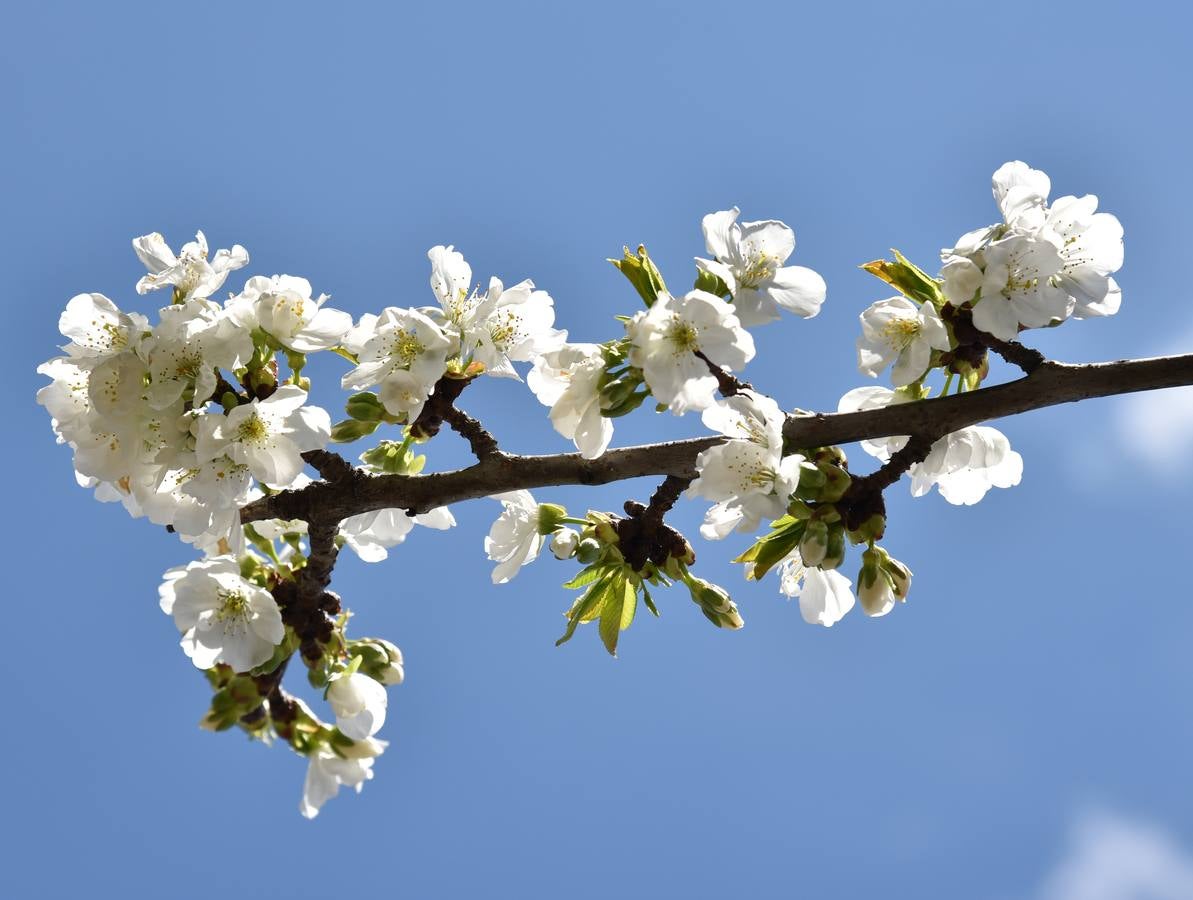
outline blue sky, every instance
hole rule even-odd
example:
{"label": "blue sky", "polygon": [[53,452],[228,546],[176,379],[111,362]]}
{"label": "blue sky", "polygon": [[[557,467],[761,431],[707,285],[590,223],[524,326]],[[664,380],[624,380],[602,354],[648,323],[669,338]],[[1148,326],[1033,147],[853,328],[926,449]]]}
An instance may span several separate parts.
{"label": "blue sky", "polygon": [[[1127,229],[1122,314],[1032,337],[1045,353],[1076,362],[1193,349],[1193,314],[1180,282],[1188,250],[1190,13],[1178,4],[812,5],[696,4],[204,4],[24,5],[9,10],[0,57],[4,210],[0,226],[9,315],[5,546],[9,623],[0,669],[9,717],[0,855],[11,896],[313,897],[344,889],[417,897],[668,896],[1030,898],[1131,897],[1084,892],[1070,870],[1108,841],[1138,869],[1171,873],[1154,896],[1190,897],[1192,612],[1186,571],[1193,439],[1188,391],[1035,412],[1000,425],[1026,460],[1023,484],[967,509],[891,489],[888,547],[917,573],[911,602],[880,621],[853,614],[830,631],[807,626],[771,583],[747,586],[728,561],[744,543],[698,544],[701,573],[731,587],[748,624],[738,634],[714,630],[679,592],[662,596],[662,620],[639,619],[611,661],[589,628],[557,650],[571,567],[543,558],[502,589],[491,586],[480,543],[499,506],[488,500],[461,505],[453,533],[419,532],[377,567],[344,559],[335,586],[354,610],[353,633],[390,636],[406,651],[408,683],[390,693],[389,749],[362,795],[340,796],[312,824],[296,813],[305,764],[287,751],[197,730],[209,693],[156,604],[161,571],[191,558],[188,547],[80,491],[34,397],[37,363],[55,353],[57,313],[74,293],[101,290],[126,308],[153,309],[131,289],[141,273],[128,239],[158,229],[177,245],[202,227],[215,246],[246,245],[254,272],[304,275],[352,314],[430,302],[426,248],[453,242],[481,277],[532,278],[556,298],[559,322],[577,340],[606,340],[637,299],[603,258],[643,240],[676,284],[690,278],[703,213],[737,204],[747,219],[783,218],[798,234],[794,262],[818,269],[830,287],[821,316],[762,328],[748,377],[788,406],[828,409],[853,386],[857,312],[886,293],[856,266],[897,247],[926,266],[962,232],[994,220],[989,173],[1016,157],[1050,173],[1056,194],[1095,192]],[[467,403],[512,451],[566,450],[525,387],[496,381],[469,389]],[[618,444],[701,432],[699,421],[641,413],[618,422]],[[653,488],[638,481],[597,491],[540,491],[540,499],[611,510]],[[467,459],[450,436],[430,445],[430,465],[449,469]],[[686,502],[674,522],[694,535],[704,504]],[[330,389],[341,370],[335,359],[314,368]]]}

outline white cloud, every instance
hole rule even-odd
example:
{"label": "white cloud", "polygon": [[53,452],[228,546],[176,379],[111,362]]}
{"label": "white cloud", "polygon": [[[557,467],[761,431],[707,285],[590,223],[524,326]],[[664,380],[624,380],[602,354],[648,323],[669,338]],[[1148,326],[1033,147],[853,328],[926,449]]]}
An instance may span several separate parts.
{"label": "white cloud", "polygon": [[1168,472],[1186,469],[1193,446],[1193,386],[1127,395],[1120,404],[1117,420],[1119,438],[1131,454]]}
{"label": "white cloud", "polygon": [[[1155,466],[1167,474],[1186,469],[1189,456],[1193,451],[1193,386],[1124,395],[1117,403],[1116,430],[1120,443],[1131,457]],[[1193,332],[1189,332],[1170,342],[1156,348],[1157,355],[1186,354],[1193,345]]]}
{"label": "white cloud", "polygon": [[1193,855],[1170,834],[1157,826],[1124,818],[1104,811],[1080,815],[1072,827],[1067,852],[1043,882],[1037,894],[1038,900],[1193,900]]}

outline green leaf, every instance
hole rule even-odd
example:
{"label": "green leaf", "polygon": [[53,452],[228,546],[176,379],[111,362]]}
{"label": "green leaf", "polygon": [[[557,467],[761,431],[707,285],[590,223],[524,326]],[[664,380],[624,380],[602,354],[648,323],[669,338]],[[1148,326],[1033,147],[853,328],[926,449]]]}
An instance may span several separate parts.
{"label": "green leaf", "polygon": [[657,618],[661,615],[660,614],[652,598],[648,589],[645,584],[641,584],[641,588],[643,596],[643,600],[648,610]]}
{"label": "green leaf", "polygon": [[574,577],[561,586],[566,589],[576,589],[592,583],[601,577],[603,566],[593,565],[582,570]]}
{"label": "green leaf", "polygon": [[625,603],[625,590],[628,583],[624,572],[618,572],[614,577],[606,593],[606,599],[602,605],[598,627],[599,633],[604,646],[611,655],[615,656]]}
{"label": "green leaf", "polygon": [[590,621],[600,615],[605,601],[608,586],[620,570],[606,568],[599,579],[591,584],[587,592],[576,601],[569,610],[567,614],[569,622],[564,634],[555,642],[555,646],[559,646],[571,639],[580,622]]}

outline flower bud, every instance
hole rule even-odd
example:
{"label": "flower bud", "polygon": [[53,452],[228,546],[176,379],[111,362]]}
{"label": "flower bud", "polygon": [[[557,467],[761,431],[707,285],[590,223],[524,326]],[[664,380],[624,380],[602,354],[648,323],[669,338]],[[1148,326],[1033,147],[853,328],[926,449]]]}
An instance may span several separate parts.
{"label": "flower bud", "polygon": [[602,544],[594,538],[586,538],[578,543],[575,554],[578,561],[586,565],[593,563],[601,556]]}
{"label": "flower bud", "polygon": [[813,519],[808,522],[799,546],[799,553],[805,565],[809,567],[817,566],[826,558],[828,547],[828,526],[822,519]]}
{"label": "flower bud", "polygon": [[337,423],[331,430],[331,441],[338,443],[347,443],[357,440],[374,432],[379,424],[375,422],[368,422],[351,419]]}
{"label": "flower bud", "polygon": [[825,476],[825,485],[820,489],[819,500],[827,502],[834,502],[840,499],[848,489],[851,483],[851,477],[847,471],[835,464],[827,463],[819,463],[818,468]]}
{"label": "flower bud", "polygon": [[838,522],[829,526],[827,545],[824,559],[818,565],[823,570],[832,570],[838,568],[844,560],[845,552],[845,527]]}
{"label": "flower bud", "polygon": [[371,422],[380,422],[385,414],[385,410],[376,393],[366,391],[354,394],[347,399],[345,406],[346,411],[350,418],[360,421]]}
{"label": "flower bud", "polygon": [[857,587],[857,596],[867,616],[879,617],[887,614],[893,607],[896,600],[891,581],[884,568],[884,562],[887,558],[886,552],[880,548],[871,548],[863,553],[863,564],[858,576]]}
{"label": "flower bud", "polygon": [[576,554],[580,541],[578,532],[571,528],[562,528],[555,533],[550,543],[550,550],[556,558],[562,560],[567,559]]}
{"label": "flower bud", "polygon": [[868,518],[857,528],[849,531],[849,539],[854,545],[875,541],[881,539],[885,532],[885,516],[875,513]]}

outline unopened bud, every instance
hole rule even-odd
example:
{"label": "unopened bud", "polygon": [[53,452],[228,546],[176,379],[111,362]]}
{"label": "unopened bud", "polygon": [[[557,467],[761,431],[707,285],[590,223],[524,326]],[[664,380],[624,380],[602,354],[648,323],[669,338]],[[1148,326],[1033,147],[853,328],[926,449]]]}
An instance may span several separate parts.
{"label": "unopened bud", "polygon": [[885,532],[885,518],[882,514],[874,513],[855,529],[849,531],[850,541],[855,544],[869,543],[881,539]]}
{"label": "unopened bud", "polygon": [[818,564],[822,570],[832,570],[838,568],[844,560],[845,552],[845,531],[843,525],[837,523],[829,526],[827,545],[824,559]]}
{"label": "unopened bud", "polygon": [[602,548],[602,544],[597,540],[593,538],[586,538],[579,542],[576,548],[576,557],[579,562],[586,565],[593,563],[601,556]]}
{"label": "unopened bud", "polygon": [[338,443],[347,443],[357,440],[374,432],[378,426],[378,423],[349,419],[338,423],[331,429],[331,441]]}
{"label": "unopened bud", "polygon": [[348,398],[345,404],[346,411],[350,418],[361,421],[370,422],[380,422],[385,414],[385,409],[378,397],[375,393],[366,391],[354,394]]}
{"label": "unopened bud", "polygon": [[825,559],[828,549],[828,526],[822,519],[811,519],[807,524],[799,545],[799,553],[805,565],[809,567],[817,566]]}
{"label": "unopened bud", "polygon": [[550,550],[557,559],[564,560],[570,558],[575,555],[580,542],[579,533],[571,528],[562,528],[555,533],[550,543]]}

